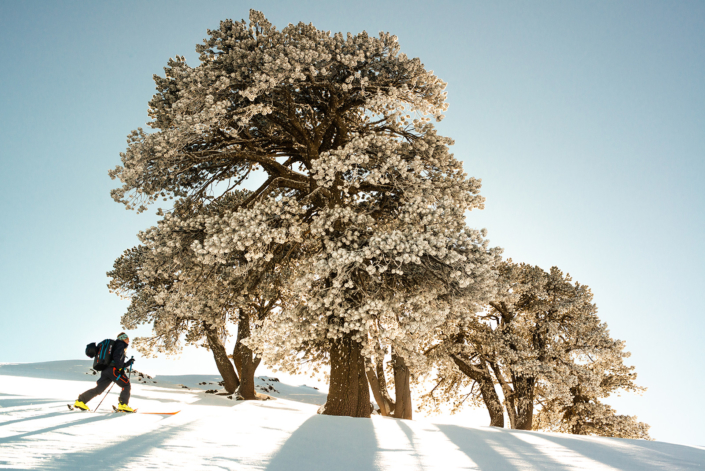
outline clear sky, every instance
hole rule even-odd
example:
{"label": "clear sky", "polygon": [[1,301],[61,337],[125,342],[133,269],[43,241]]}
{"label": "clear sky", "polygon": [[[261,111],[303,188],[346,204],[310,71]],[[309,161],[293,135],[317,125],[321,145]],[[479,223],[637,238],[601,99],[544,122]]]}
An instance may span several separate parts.
{"label": "clear sky", "polygon": [[[454,150],[469,175],[482,179],[487,209],[469,214],[469,225],[488,228],[491,243],[505,248],[505,256],[549,269],[554,264],[593,289],[601,317],[609,324],[613,336],[626,341],[642,385],[649,388],[644,397],[629,395],[611,401],[621,413],[636,414],[652,426],[652,436],[660,440],[705,445],[704,355],[705,216],[705,3],[698,1],[660,2],[487,2],[458,1],[343,2],[291,1],[0,2],[0,362],[22,362],[82,358],[85,343],[116,335],[126,303],[108,292],[106,273],[123,250],[137,244],[136,233],[157,221],[153,214],[136,215],[111,200],[108,170],[118,164],[127,133],[147,122],[147,102],[154,92],[152,74],[160,74],[169,57],[183,55],[196,66],[195,45],[224,18],[247,19],[249,7],[259,9],[278,27],[301,21],[332,31],[377,33],[380,29],[397,35],[405,54],[419,58],[448,84],[449,111],[439,130],[457,141]],[[174,372],[216,371],[207,352],[185,351],[180,361],[144,360],[137,364]]]}

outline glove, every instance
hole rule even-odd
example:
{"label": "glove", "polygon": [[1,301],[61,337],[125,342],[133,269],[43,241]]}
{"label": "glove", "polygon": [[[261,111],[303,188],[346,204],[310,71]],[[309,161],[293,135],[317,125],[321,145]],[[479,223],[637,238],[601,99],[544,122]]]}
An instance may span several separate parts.
{"label": "glove", "polygon": [[124,367],[126,368],[132,366],[135,360],[136,359],[132,358],[126,362]]}

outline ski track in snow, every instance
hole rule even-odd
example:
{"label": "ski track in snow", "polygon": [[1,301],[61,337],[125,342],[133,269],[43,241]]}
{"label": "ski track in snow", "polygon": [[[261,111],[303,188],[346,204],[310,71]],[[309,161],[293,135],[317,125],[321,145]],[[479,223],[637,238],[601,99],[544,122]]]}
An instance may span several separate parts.
{"label": "ski track in snow", "polygon": [[[267,392],[276,400],[244,402],[204,393],[204,389],[220,389],[216,384],[198,385],[199,382],[216,383],[220,377],[210,375],[158,376],[144,385],[133,380],[131,405],[147,412],[182,411],[174,416],[111,413],[111,405],[117,403],[118,391],[115,387],[97,412],[70,412],[65,404],[73,402],[79,393],[91,387],[97,377],[85,374],[91,361],[75,361],[0,365],[0,469],[45,469],[52,470],[117,469],[218,469],[286,471],[341,470],[474,470],[488,471],[659,470],[705,470],[705,448],[664,443],[506,430],[486,427],[472,428],[420,420],[408,421],[373,416],[371,420],[316,415],[317,406],[325,402],[325,394],[306,386],[294,386],[259,378],[257,385],[277,390]],[[100,399],[96,398],[89,405],[95,409]]]}

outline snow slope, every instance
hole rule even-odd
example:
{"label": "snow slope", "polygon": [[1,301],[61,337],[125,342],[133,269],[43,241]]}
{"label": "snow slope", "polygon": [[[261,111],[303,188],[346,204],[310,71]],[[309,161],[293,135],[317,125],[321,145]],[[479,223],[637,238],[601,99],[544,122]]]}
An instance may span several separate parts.
{"label": "snow slope", "polygon": [[[219,377],[210,375],[160,376],[133,385],[132,405],[144,411],[182,411],[174,416],[108,413],[117,400],[116,387],[97,412],[71,412],[66,407],[80,392],[91,387],[95,378],[89,371],[90,362],[78,360],[29,364],[0,365],[0,469],[86,469],[221,469],[282,471],[343,470],[445,470],[464,469],[488,471],[563,470],[705,470],[705,448],[663,443],[504,430],[485,427],[475,428],[433,423],[425,420],[405,421],[374,416],[371,420],[321,416],[316,414],[317,406],[325,401],[325,394],[308,387],[287,385],[269,378],[258,378],[258,386],[267,390],[274,400],[243,402],[205,393],[204,389],[216,389]],[[99,402],[97,397],[89,405],[95,408]]]}

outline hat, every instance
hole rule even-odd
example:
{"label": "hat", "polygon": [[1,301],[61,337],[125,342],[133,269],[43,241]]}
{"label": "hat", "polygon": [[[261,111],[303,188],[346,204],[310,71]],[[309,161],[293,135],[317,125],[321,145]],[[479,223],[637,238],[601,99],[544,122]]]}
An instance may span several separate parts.
{"label": "hat", "polygon": [[129,342],[129,338],[127,334],[123,332],[122,331],[119,335],[118,333],[117,339],[122,341]]}

